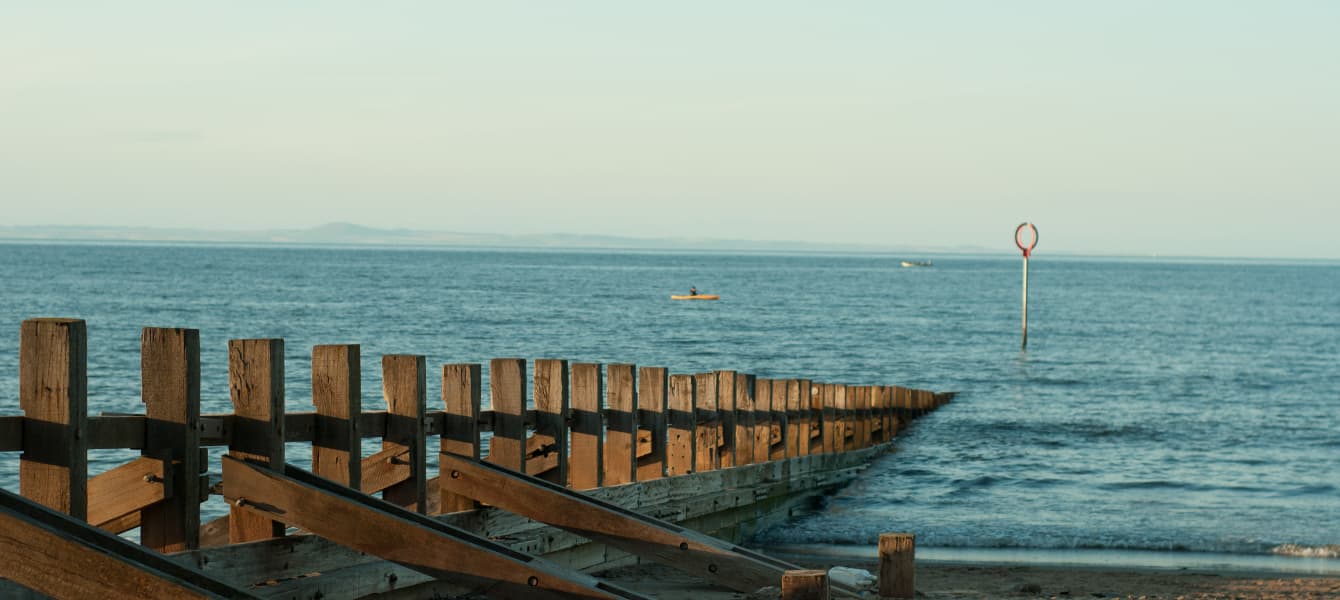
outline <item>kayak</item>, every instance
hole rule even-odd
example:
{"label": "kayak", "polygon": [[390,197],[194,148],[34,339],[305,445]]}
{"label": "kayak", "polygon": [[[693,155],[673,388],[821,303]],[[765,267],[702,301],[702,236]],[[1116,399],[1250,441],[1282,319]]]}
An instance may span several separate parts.
{"label": "kayak", "polygon": [[697,294],[699,295],[671,295],[670,300],[718,300],[720,295]]}

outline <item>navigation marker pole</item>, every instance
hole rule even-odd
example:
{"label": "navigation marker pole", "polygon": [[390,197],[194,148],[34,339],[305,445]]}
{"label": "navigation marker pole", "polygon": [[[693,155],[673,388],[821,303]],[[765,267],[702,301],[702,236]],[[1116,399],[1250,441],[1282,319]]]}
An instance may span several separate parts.
{"label": "navigation marker pole", "polygon": [[[1037,228],[1031,223],[1026,222],[1021,224],[1016,228],[1015,237],[1016,246],[1023,252],[1023,321],[1021,350],[1026,350],[1028,331],[1028,265],[1032,250],[1036,247],[1038,240]],[[1026,244],[1021,235],[1026,229],[1030,232],[1029,240]]]}

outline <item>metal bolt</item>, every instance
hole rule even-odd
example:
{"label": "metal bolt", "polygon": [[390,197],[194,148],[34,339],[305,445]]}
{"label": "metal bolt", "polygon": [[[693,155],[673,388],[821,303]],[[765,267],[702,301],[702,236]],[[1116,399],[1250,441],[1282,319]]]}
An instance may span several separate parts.
{"label": "metal bolt", "polygon": [[539,581],[537,577],[532,576],[528,578],[527,582],[529,586],[534,587],[538,586]]}
{"label": "metal bolt", "polygon": [[708,564],[708,569],[710,573],[717,573],[718,569],[717,565],[715,564]]}
{"label": "metal bolt", "polygon": [[461,474],[460,472],[456,470],[452,470],[449,476],[453,479],[459,479],[459,478]]}

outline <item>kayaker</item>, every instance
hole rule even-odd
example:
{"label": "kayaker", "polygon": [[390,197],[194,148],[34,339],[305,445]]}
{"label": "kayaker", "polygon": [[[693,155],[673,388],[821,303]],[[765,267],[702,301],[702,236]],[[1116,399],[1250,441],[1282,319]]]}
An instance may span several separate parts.
{"label": "kayaker", "polygon": [[697,295],[697,291],[695,286],[691,286],[689,293],[692,297]]}

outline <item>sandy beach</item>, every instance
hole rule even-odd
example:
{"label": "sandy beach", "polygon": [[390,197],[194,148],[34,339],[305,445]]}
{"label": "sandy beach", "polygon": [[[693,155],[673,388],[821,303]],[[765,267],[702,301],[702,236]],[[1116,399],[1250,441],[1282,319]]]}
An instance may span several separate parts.
{"label": "sandy beach", "polygon": [[[968,564],[926,563],[917,566],[917,598],[944,600],[996,598],[1039,598],[1054,599],[1117,598],[1129,600],[1243,600],[1340,599],[1340,577],[1199,570],[1114,569],[1077,567],[972,565]],[[777,598],[779,591],[774,589],[747,594],[715,588],[668,568],[656,565],[641,565],[613,570],[599,575],[620,585],[660,598],[672,600],[720,600]],[[818,560],[800,562],[805,567],[824,568],[834,565]],[[850,563],[845,565],[875,571],[878,565],[871,563]]]}

